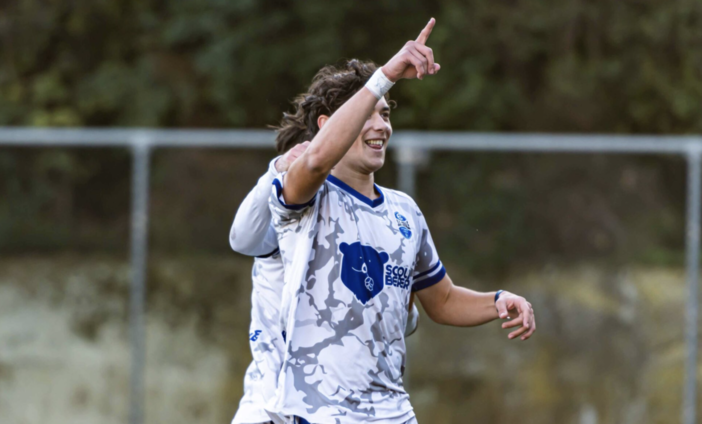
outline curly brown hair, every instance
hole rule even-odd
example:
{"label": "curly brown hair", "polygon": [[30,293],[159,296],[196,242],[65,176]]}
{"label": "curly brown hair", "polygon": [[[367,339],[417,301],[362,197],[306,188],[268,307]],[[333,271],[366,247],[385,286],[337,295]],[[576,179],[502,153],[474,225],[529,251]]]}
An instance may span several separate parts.
{"label": "curly brown hair", "polygon": [[[271,127],[277,130],[276,143],[276,149],[281,154],[287,151],[296,145],[305,141],[312,140],[319,130],[317,120],[320,115],[330,116],[337,110],[359,90],[364,86],[371,76],[377,69],[377,65],[370,61],[365,62],[357,59],[352,59],[347,61],[341,66],[328,65],[319,70],[313,79],[307,92],[299,95],[292,101],[293,109],[292,113],[285,112],[279,125]],[[391,106],[395,105],[386,93],[385,98]]]}

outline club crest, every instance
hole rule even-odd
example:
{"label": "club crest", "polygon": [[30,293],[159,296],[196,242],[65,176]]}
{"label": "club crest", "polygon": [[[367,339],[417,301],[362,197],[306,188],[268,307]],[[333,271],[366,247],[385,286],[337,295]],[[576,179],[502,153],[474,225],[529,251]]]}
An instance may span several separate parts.
{"label": "club crest", "polygon": [[412,235],[411,229],[409,223],[405,217],[398,212],[395,212],[394,216],[398,225],[400,233],[407,239],[410,239]]}

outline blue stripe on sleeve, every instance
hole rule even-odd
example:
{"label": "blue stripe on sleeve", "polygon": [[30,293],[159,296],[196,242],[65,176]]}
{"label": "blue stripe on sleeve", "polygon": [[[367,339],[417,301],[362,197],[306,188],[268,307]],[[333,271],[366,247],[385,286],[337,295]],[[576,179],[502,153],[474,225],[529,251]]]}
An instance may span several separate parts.
{"label": "blue stripe on sleeve", "polygon": [[280,204],[287,209],[292,210],[299,210],[309,206],[313,204],[317,194],[308,202],[303,204],[285,204],[282,198],[282,185],[278,179],[274,179],[273,184],[276,189],[276,195],[278,199]]}
{"label": "blue stripe on sleeve", "polygon": [[434,275],[425,279],[420,282],[413,284],[412,288],[412,292],[420,291],[434,285],[442,280],[446,274],[445,268],[441,265],[441,269]]}
{"label": "blue stripe on sleeve", "polygon": [[430,274],[436,270],[437,268],[441,266],[441,262],[439,261],[437,261],[437,262],[433,267],[428,270],[415,275],[414,276],[415,279],[417,279],[424,276],[425,275]]}

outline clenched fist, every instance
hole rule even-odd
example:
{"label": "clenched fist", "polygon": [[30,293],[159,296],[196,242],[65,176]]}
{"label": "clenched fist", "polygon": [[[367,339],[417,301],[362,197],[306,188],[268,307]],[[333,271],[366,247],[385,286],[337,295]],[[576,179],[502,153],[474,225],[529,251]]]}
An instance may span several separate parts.
{"label": "clenched fist", "polygon": [[310,141],[306,141],[302,143],[295,146],[288,151],[282,157],[276,161],[275,166],[276,170],[280,173],[285,172],[294,161],[307,149],[310,144]]}

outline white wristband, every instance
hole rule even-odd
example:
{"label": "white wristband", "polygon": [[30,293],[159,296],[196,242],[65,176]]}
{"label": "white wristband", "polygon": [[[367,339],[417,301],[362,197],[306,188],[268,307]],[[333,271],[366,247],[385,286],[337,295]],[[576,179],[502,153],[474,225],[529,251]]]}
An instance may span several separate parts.
{"label": "white wristband", "polygon": [[395,84],[389,80],[382,71],[382,69],[377,69],[367,82],[365,86],[368,90],[372,92],[378,100],[384,96],[392,87]]}

